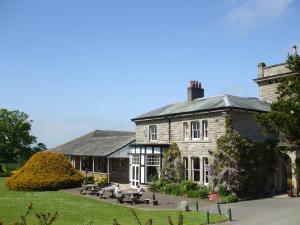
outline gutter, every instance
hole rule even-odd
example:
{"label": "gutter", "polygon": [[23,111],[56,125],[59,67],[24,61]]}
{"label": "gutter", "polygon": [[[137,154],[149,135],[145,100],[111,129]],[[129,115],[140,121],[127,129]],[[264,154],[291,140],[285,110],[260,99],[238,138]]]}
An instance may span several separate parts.
{"label": "gutter", "polygon": [[238,107],[234,107],[230,106],[231,107],[222,107],[215,110],[199,110],[192,112],[169,114],[164,116],[146,117],[142,118],[130,119],[134,122],[145,121],[150,120],[163,119],[167,119],[169,120],[170,118],[177,117],[177,118],[182,117],[194,115],[208,113],[221,112],[228,111],[232,109],[242,110],[244,111],[261,112],[269,112],[264,110],[247,109]]}

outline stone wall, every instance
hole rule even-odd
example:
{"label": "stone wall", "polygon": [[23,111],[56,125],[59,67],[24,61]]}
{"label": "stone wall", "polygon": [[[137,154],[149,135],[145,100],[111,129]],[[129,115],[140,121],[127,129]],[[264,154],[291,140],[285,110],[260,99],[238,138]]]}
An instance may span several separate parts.
{"label": "stone wall", "polygon": [[[157,125],[157,141],[152,143],[156,143],[163,144],[175,142],[181,151],[183,157],[187,157],[189,171],[188,178],[192,179],[192,158],[196,157],[200,158],[200,167],[201,169],[200,174],[201,184],[203,179],[203,158],[210,158],[211,153],[215,151],[217,139],[225,133],[225,120],[226,112],[217,112],[213,113],[208,113],[198,114],[191,116],[187,116],[175,117],[170,119],[150,120],[146,121],[136,122],[136,142],[139,144],[149,144],[149,125]],[[235,112],[230,112],[233,119],[233,127],[244,137],[256,142],[262,142],[266,139],[263,135],[261,127],[258,125],[253,117],[253,113],[242,111]],[[189,132],[188,140],[184,140],[183,126],[183,122],[188,122],[190,130],[191,122],[191,121],[199,120],[201,125],[203,120],[208,120],[208,131],[209,135],[207,140],[199,139],[201,140],[191,140],[191,132]]]}
{"label": "stone wall", "polygon": [[[191,116],[184,116],[171,118],[170,120],[166,119],[154,120],[148,121],[136,122],[136,142],[139,144],[151,143],[149,141],[149,125],[157,125],[157,141],[152,143],[159,143],[159,144],[176,142],[178,146],[182,153],[182,157],[187,157],[188,161],[189,174],[188,177],[190,180],[192,177],[191,167],[192,163],[192,158],[196,157],[200,158],[200,169],[203,168],[203,157],[210,158],[210,152],[213,152],[216,148],[216,140],[225,133],[225,115],[221,112],[216,113],[207,113],[199,114]],[[190,130],[191,126],[191,121],[199,120],[202,125],[202,120],[208,120],[208,130],[209,136],[207,140],[203,140],[201,137],[200,140],[191,140],[191,132],[189,132],[188,140],[184,140],[183,126],[183,122],[188,122],[189,128]],[[203,170],[201,169],[200,174],[200,179],[202,184],[203,176]],[[200,136],[202,136],[202,131],[200,128]]]}
{"label": "stone wall", "polygon": [[237,111],[233,111],[235,112],[231,112],[232,121],[232,125],[233,129],[237,130],[241,136],[250,140],[253,142],[264,142],[267,138],[267,137],[264,133],[262,128],[256,121],[254,117],[255,113],[251,112],[247,112],[243,111],[239,112]]}
{"label": "stone wall", "polygon": [[277,100],[277,91],[278,83],[272,82],[273,83],[265,82],[261,82],[259,88],[260,99],[264,101],[273,102]]}
{"label": "stone wall", "polygon": [[281,64],[279,64],[271,66],[265,67],[263,71],[263,75],[264,77],[268,77],[276,75],[290,73],[291,71],[287,68],[287,64],[285,63]]}

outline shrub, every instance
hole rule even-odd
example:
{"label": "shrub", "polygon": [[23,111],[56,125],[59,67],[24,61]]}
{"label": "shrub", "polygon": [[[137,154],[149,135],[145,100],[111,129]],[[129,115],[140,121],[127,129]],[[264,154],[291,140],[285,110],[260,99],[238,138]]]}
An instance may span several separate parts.
{"label": "shrub", "polygon": [[226,196],[230,194],[230,191],[229,193],[223,185],[219,185],[217,189],[218,189],[217,192],[218,195],[221,196]]}
{"label": "shrub", "polygon": [[204,199],[208,198],[208,196],[211,192],[209,188],[205,186],[201,186],[199,189],[199,198]]}
{"label": "shrub", "polygon": [[95,175],[94,178],[94,183],[101,187],[103,187],[107,185],[108,184],[108,180],[106,176],[100,175]]}
{"label": "shrub", "polygon": [[181,195],[182,194],[181,187],[178,185],[174,185],[172,189],[171,190],[171,194],[177,196]]}
{"label": "shrub", "polygon": [[238,199],[236,195],[234,194],[229,194],[229,195],[221,197],[222,198],[219,198],[217,202],[220,203],[231,203],[238,202]]}
{"label": "shrub", "polygon": [[187,193],[190,191],[194,191],[198,189],[198,187],[197,183],[196,183],[192,181],[188,180],[189,181],[185,181],[181,182],[180,187],[181,185],[182,192]]}
{"label": "shrub", "polygon": [[160,189],[163,193],[167,194],[171,194],[172,189],[177,185],[175,184],[166,184],[165,186]]}
{"label": "shrub", "polygon": [[84,184],[94,184],[94,176],[89,176],[86,178],[84,178],[83,183]]}
{"label": "shrub", "polygon": [[200,191],[196,190],[191,190],[187,192],[187,197],[192,198],[200,198]]}
{"label": "shrub", "polygon": [[9,189],[14,190],[30,191],[53,190],[57,190],[63,188],[67,188],[80,186],[84,178],[78,171],[74,169],[63,154],[56,152],[46,151],[34,154],[18,172],[6,179],[6,184]]}

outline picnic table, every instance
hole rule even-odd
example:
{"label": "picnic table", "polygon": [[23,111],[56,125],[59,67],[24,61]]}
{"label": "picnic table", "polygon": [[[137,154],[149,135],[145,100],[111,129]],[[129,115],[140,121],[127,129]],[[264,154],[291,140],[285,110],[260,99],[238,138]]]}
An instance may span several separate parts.
{"label": "picnic table", "polygon": [[[101,188],[101,192],[102,190],[103,192],[102,196],[105,192],[111,192],[111,196],[109,197],[114,198],[115,196],[114,192],[115,188],[114,186],[109,186],[107,187]],[[102,197],[101,195],[100,198]]]}
{"label": "picnic table", "polygon": [[100,189],[100,187],[96,184],[86,184],[82,185],[82,187],[80,191],[80,194],[93,194],[97,193]]}
{"label": "picnic table", "polygon": [[136,204],[139,200],[142,195],[142,194],[139,193],[135,191],[123,191],[119,193],[116,197],[120,203],[123,203],[126,198],[126,202],[127,201],[131,202],[131,204]]}

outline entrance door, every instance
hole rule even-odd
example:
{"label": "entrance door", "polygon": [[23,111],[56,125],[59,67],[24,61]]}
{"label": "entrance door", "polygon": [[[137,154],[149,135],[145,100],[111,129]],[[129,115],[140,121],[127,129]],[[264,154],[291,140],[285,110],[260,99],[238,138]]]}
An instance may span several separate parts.
{"label": "entrance door", "polygon": [[139,183],[139,166],[137,165],[131,165],[131,185],[132,187],[136,187]]}

